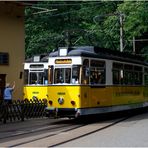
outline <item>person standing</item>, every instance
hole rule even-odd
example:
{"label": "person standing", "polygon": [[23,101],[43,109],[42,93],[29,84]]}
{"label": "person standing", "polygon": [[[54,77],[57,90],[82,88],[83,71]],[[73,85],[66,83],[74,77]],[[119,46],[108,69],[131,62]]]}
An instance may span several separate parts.
{"label": "person standing", "polygon": [[12,93],[15,87],[15,83],[14,81],[12,88],[9,83],[7,83],[4,91],[4,101],[8,103],[12,103]]}

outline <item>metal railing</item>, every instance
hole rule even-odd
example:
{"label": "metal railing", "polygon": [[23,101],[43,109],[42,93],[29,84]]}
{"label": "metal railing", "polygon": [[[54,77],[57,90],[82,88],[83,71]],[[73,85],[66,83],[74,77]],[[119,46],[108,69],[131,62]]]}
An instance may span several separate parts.
{"label": "metal railing", "polygon": [[39,100],[35,99],[37,100],[15,100],[11,102],[13,103],[9,103],[2,100],[1,102],[0,100],[0,122],[6,123],[8,121],[12,122],[13,121],[19,120],[24,121],[25,119],[36,118],[40,118],[45,116],[46,114],[45,109],[47,106],[47,101],[45,100]]}

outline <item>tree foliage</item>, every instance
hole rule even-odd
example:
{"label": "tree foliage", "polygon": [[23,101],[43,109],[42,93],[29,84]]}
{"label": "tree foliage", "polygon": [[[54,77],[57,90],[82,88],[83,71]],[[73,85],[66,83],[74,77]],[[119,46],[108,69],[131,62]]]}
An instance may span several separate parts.
{"label": "tree foliage", "polygon": [[[49,52],[58,47],[59,46],[65,46],[72,45],[76,46],[85,45],[92,45],[119,50],[119,41],[120,35],[119,30],[120,26],[119,21],[119,16],[116,14],[122,13],[124,16],[124,46],[126,51],[132,51],[132,42],[133,36],[137,38],[143,36],[145,32],[148,32],[148,2],[144,1],[111,1],[109,2],[103,1],[45,1],[41,1],[31,7],[26,7],[25,15],[26,15],[25,23],[26,31],[26,57],[30,57],[34,54]],[[46,13],[41,13],[39,12],[44,11],[39,8],[45,8],[49,10],[57,10],[55,11],[49,11]],[[141,51],[147,52],[146,44]]]}

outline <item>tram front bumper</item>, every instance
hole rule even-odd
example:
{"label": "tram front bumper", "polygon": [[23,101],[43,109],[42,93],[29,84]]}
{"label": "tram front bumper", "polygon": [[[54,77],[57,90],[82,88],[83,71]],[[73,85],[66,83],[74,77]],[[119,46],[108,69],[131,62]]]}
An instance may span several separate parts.
{"label": "tram front bumper", "polygon": [[61,117],[78,117],[79,116],[78,109],[74,108],[56,108],[48,107],[44,110],[46,110],[46,115],[50,116]]}

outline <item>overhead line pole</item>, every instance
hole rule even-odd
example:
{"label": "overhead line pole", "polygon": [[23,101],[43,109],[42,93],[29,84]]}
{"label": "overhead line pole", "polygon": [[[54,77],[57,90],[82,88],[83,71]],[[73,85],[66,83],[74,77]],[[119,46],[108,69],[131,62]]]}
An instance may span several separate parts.
{"label": "overhead line pole", "polygon": [[118,16],[119,17],[120,27],[120,52],[123,52],[124,45],[123,47],[124,43],[123,42],[123,22],[124,14],[120,12],[118,13],[113,13],[107,14],[96,16],[94,17],[94,21],[96,24],[96,20],[95,19],[100,17],[103,16],[101,17],[110,16]]}
{"label": "overhead line pole", "polygon": [[125,16],[121,13],[119,13],[120,25],[120,52],[123,52],[123,16]]}
{"label": "overhead line pole", "polygon": [[133,53],[135,54],[136,49],[135,46],[135,37],[133,37]]}

